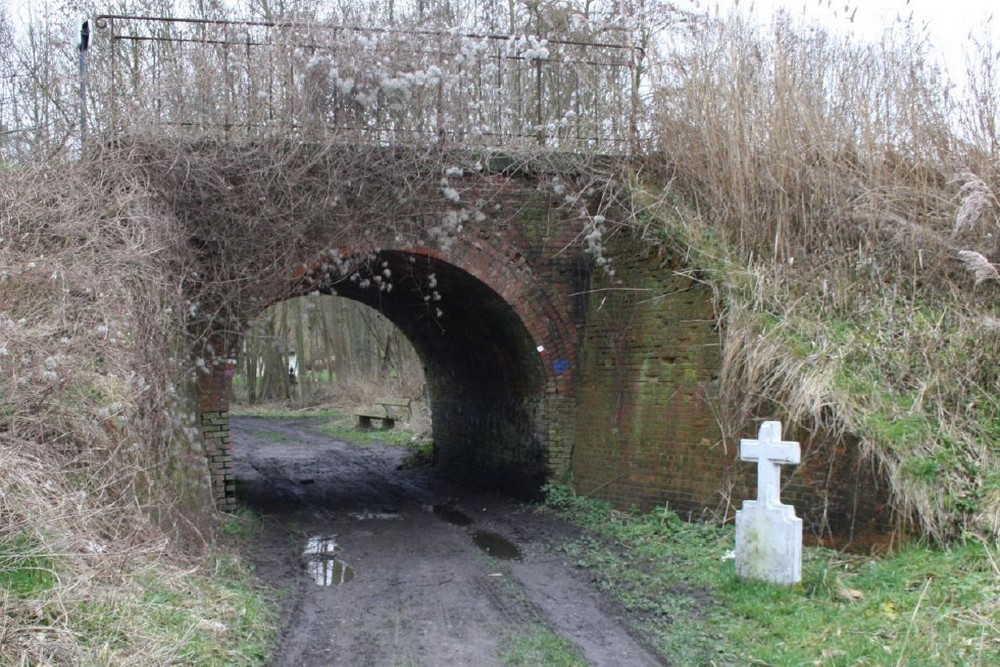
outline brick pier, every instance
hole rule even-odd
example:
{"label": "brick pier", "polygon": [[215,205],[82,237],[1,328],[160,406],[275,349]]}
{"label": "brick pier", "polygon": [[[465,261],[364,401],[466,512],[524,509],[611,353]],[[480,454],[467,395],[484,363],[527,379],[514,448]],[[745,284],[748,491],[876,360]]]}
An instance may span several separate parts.
{"label": "brick pier", "polygon": [[224,511],[236,510],[235,483],[232,458],[233,450],[229,421],[231,386],[236,364],[231,360],[210,362],[199,376],[198,380],[200,415],[200,422],[212,485],[213,498],[218,509]]}

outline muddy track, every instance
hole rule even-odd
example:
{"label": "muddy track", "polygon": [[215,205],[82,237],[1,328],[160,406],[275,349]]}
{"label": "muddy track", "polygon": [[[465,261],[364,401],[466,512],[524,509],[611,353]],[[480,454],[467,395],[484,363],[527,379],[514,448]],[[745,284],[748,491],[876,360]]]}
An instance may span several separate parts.
{"label": "muddy track", "polygon": [[[533,634],[544,627],[578,645],[591,665],[623,667],[667,664],[628,632],[616,606],[592,588],[582,573],[565,563],[553,546],[575,535],[575,529],[545,513],[510,499],[453,486],[436,478],[431,469],[399,469],[406,450],[382,445],[357,445],[312,433],[307,422],[287,422],[244,417],[232,420],[240,501],[263,515],[263,529],[253,548],[253,560],[262,581],[281,592],[282,630],[269,665],[427,666],[496,666],[509,638]],[[519,558],[507,559],[509,548],[518,550]]]}

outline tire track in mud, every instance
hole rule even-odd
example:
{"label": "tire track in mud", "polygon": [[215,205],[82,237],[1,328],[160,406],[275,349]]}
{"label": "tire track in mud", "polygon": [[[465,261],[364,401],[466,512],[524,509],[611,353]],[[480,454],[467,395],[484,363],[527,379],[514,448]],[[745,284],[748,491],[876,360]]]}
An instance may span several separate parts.
{"label": "tire track in mud", "polygon": [[[234,464],[240,501],[261,514],[264,523],[251,555],[262,581],[281,592],[282,630],[269,662],[274,667],[309,665],[465,667],[497,665],[507,637],[532,634],[542,626],[578,645],[592,666],[641,667],[667,664],[628,632],[617,608],[552,552],[552,545],[576,531],[550,515],[536,512],[514,500],[451,485],[434,477],[432,469],[399,469],[406,449],[375,444],[355,445],[309,431],[310,422],[233,417]],[[337,561],[352,568],[354,578],[341,585],[322,585],[304,552],[309,538],[325,537],[335,544],[312,559],[323,569]],[[472,541],[477,529],[513,539],[522,555],[520,560],[501,561],[484,553]]]}

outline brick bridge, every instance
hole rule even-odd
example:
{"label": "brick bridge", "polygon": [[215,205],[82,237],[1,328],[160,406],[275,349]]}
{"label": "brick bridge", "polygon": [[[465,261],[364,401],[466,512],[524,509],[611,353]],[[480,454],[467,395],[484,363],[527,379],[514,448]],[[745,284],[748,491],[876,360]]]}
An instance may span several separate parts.
{"label": "brick bridge", "polygon": [[[682,259],[622,234],[607,244],[615,275],[597,266],[583,239],[584,226],[579,207],[567,206],[561,194],[565,182],[584,176],[561,167],[512,170],[501,160],[474,174],[450,178],[449,185],[463,201],[476,202],[489,215],[471,216],[446,244],[402,242],[388,234],[374,241],[379,250],[341,271],[347,251],[333,247],[299,263],[286,289],[268,296],[270,302],[316,292],[338,294],[378,309],[406,334],[424,364],[433,419],[433,440],[440,469],[461,480],[525,495],[537,495],[544,483],[571,481],[578,493],[609,499],[621,507],[667,505],[686,514],[730,510],[750,490],[753,468],[736,460],[736,441],[725,441],[715,418],[721,339],[710,288],[690,278]],[[784,490],[811,525],[844,529],[859,517],[878,515],[880,501],[870,475],[842,450],[837,459],[811,456],[807,441],[803,461]],[[231,363],[220,363],[200,381],[201,414],[218,506],[229,509],[235,504],[228,422]],[[401,224],[420,212],[401,206],[390,213]],[[600,207],[599,194],[580,206]]]}
{"label": "brick bridge", "polygon": [[[313,230],[316,252],[289,265],[290,279],[260,300],[262,304],[318,291],[354,299],[380,310],[407,335],[424,363],[433,417],[433,438],[440,466],[457,477],[531,495],[547,481],[571,482],[579,493],[646,508],[665,503],[683,513],[730,512],[747,493],[753,468],[735,460],[738,434],[722,434],[716,420],[721,338],[709,288],[691,278],[682,258],[623,234],[602,241],[616,272],[599,267],[583,236],[600,228],[600,216],[626,215],[601,199],[609,173],[555,165],[514,168],[508,163],[488,160],[472,173],[448,174],[447,199],[460,201],[435,238],[374,231],[361,258],[338,240],[334,210],[326,227]],[[477,151],[526,149],[549,153],[628,155],[636,145],[640,50],[629,46],[494,35],[396,31],[259,22],[120,16],[98,16],[91,83],[105,131],[141,130],[223,144],[279,135],[299,144],[318,139],[395,150],[402,170],[420,146],[453,146]],[[810,525],[840,529],[881,514],[883,503],[873,478],[852,452],[805,443],[802,460],[784,491]],[[199,382],[201,417],[218,506],[227,509],[235,503],[227,413],[233,366],[217,362]],[[427,212],[405,196],[378,213],[389,221],[379,230],[404,227]],[[589,182],[594,193],[566,206],[563,181]],[[386,186],[363,178],[355,186],[366,193]],[[330,271],[346,260],[354,261],[351,271]],[[442,173],[426,175],[435,184]]]}

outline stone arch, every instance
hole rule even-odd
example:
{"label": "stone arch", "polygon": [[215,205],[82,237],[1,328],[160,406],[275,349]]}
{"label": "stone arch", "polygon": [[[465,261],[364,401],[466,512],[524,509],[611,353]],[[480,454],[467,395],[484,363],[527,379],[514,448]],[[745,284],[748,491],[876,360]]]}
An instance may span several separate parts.
{"label": "stone arch", "polygon": [[[431,386],[436,442],[443,467],[464,479],[477,479],[526,495],[536,495],[545,481],[568,477],[577,417],[576,393],[579,380],[578,328],[585,323],[590,266],[580,249],[570,250],[579,235],[578,213],[562,208],[534,171],[474,173],[451,181],[464,198],[490,215],[470,217],[461,234],[442,239],[425,232],[395,235],[428,214],[418,197],[395,201],[387,214],[394,220],[355,234],[363,238],[364,249],[341,246],[339,221],[356,216],[338,209],[301,239],[308,252],[280,285],[272,281],[253,292],[258,307],[315,291],[333,293],[370,304],[390,317],[420,350],[438,387]],[[216,365],[199,379],[201,418],[217,504],[222,510],[235,506],[228,429],[228,391],[234,369],[229,361],[215,358],[219,350],[235,351],[233,334],[228,330],[212,340],[205,358]],[[363,264],[370,280],[388,262],[393,290],[363,289],[351,280],[345,263]],[[427,279],[432,272],[441,280],[441,318],[428,317]],[[431,319],[449,335],[438,342],[431,337]],[[483,376],[487,368],[497,370],[492,384]],[[413,239],[427,238],[427,246]]]}
{"label": "stone arch", "polygon": [[[414,346],[423,363],[434,420],[433,435],[439,464],[446,473],[527,496],[537,496],[544,482],[563,471],[568,458],[571,411],[562,407],[571,403],[576,362],[573,343],[574,327],[553,295],[535,279],[526,262],[511,261],[510,255],[480,242],[458,242],[448,254],[426,248],[383,249],[358,261],[347,261],[348,268],[331,271],[331,262],[321,259],[302,268],[291,297],[316,291],[353,299],[378,310],[400,328]],[[342,259],[332,265],[346,266]]]}

